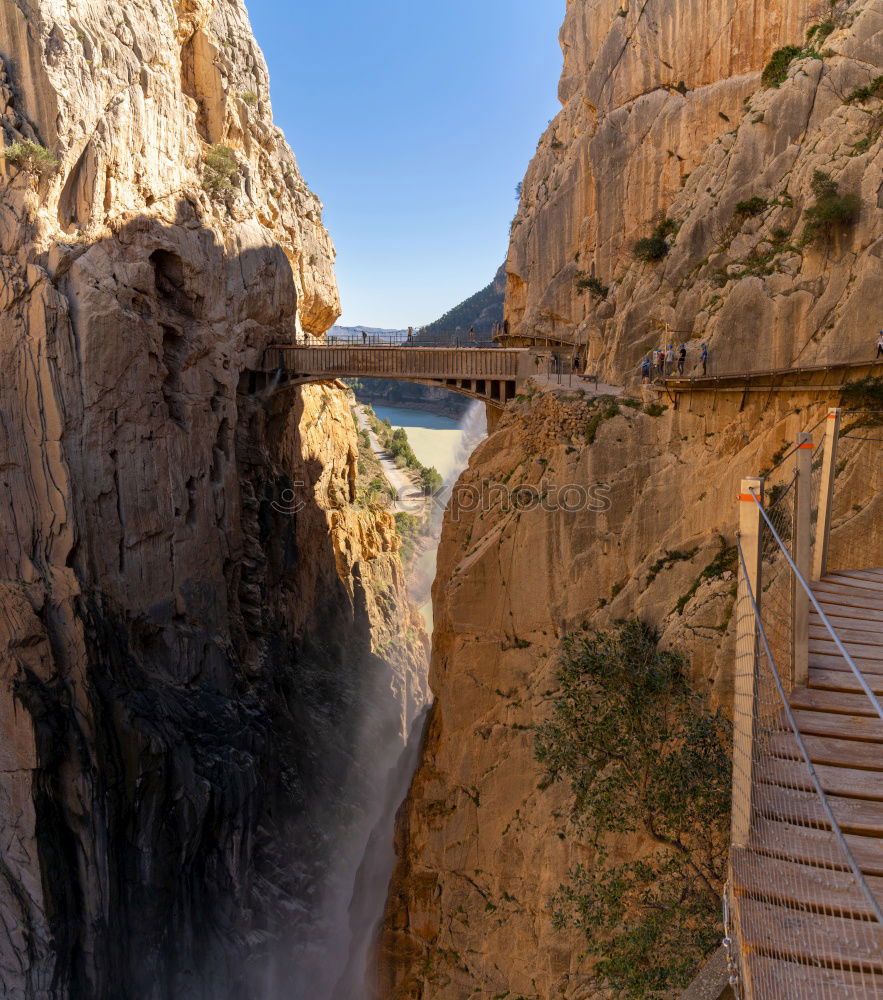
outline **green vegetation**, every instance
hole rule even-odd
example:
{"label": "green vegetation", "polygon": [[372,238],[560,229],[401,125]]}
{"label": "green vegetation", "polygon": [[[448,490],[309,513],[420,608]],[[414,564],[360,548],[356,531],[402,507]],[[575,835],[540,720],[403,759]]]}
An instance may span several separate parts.
{"label": "green vegetation", "polygon": [[649,569],[646,581],[646,585],[650,584],[660,572],[681,561],[690,561],[696,554],[699,548],[695,548],[686,551],[680,550],[666,550],[665,555],[654,562]]}
{"label": "green vegetation", "polygon": [[677,229],[677,223],[669,217],[661,221],[654,229],[651,236],[640,239],[634,244],[633,253],[636,259],[646,262],[657,262],[662,259],[668,254],[670,247],[667,237],[675,233]]}
{"label": "green vegetation", "polygon": [[203,187],[211,196],[223,196],[233,192],[235,183],[239,176],[239,167],[232,149],[225,145],[219,144],[210,147],[204,156]]}
{"label": "green vegetation", "polygon": [[716,556],[694,581],[690,588],[678,601],[676,609],[681,616],[686,606],[698,590],[700,585],[706,580],[722,578],[726,572],[735,573],[738,559],[736,546],[730,546],[721,535],[719,541],[719,550]]}
{"label": "green vegetation", "polygon": [[872,98],[883,98],[883,76],[878,76],[864,87],[857,88],[850,93],[845,100],[845,103],[862,103]]}
{"label": "green vegetation", "polygon": [[761,82],[763,87],[767,88],[778,87],[787,77],[787,73],[791,62],[805,54],[805,47],[792,45],[778,49],[774,52],[762,73]]}
{"label": "green vegetation", "polygon": [[856,222],[861,211],[861,201],[858,195],[852,193],[840,194],[838,184],[826,173],[816,170],[811,181],[811,188],[816,200],[804,211],[804,216],[807,220],[802,239],[805,244],[830,242],[837,231]]}
{"label": "green vegetation", "polygon": [[22,140],[13,143],[0,151],[1,156],[19,169],[40,177],[50,176],[57,170],[59,161],[51,151],[38,143],[28,140]]}
{"label": "green vegetation", "polygon": [[259,102],[259,95],[253,91],[246,91],[240,95],[242,100],[249,106],[252,107],[256,106]]}
{"label": "green vegetation", "polygon": [[423,529],[423,520],[415,515],[405,512],[397,512],[395,516],[396,528],[401,539],[402,547],[401,553],[403,559],[406,563],[412,559],[418,548]]}
{"label": "green vegetation", "polygon": [[603,285],[599,278],[594,275],[585,274],[584,272],[578,272],[576,280],[576,288],[580,291],[588,291],[594,296],[601,298],[606,298],[608,291],[608,287]]}
{"label": "green vegetation", "polygon": [[759,196],[752,197],[752,198],[738,202],[735,208],[735,215],[743,219],[755,216],[764,211],[768,206],[767,201]]}
{"label": "green vegetation", "polygon": [[371,408],[366,405],[365,410],[372,428],[377,436],[380,445],[389,453],[400,468],[408,468],[418,473],[425,496],[432,496],[443,487],[442,477],[434,467],[426,467],[419,460],[413,451],[408,440],[406,431],[402,428],[393,429],[390,421],[378,419]]}
{"label": "green vegetation", "polygon": [[[704,957],[716,948],[721,937],[720,898],[726,873],[730,796],[729,723],[689,687],[683,658],[677,653],[658,649],[658,635],[638,621],[628,621],[603,632],[580,632],[565,639],[559,667],[560,690],[550,720],[537,729],[535,753],[547,773],[547,784],[567,780],[573,793],[571,818],[580,836],[587,836],[598,853],[591,865],[577,865],[551,902],[555,927],[575,926],[585,934],[588,954],[598,960],[592,971],[596,986],[626,1000],[649,1000],[688,983]],[[655,847],[639,859],[616,864],[610,860],[611,835],[640,833]]]}
{"label": "green vegetation", "polygon": [[584,434],[587,444],[593,444],[596,438],[599,427],[606,420],[611,419],[621,413],[617,400],[611,396],[602,396],[597,399],[598,408],[586,425]]}
{"label": "green vegetation", "polygon": [[836,28],[836,23],[831,17],[821,22],[811,26],[807,31],[806,38],[807,44],[811,43],[816,46],[820,46]]}
{"label": "green vegetation", "polygon": [[644,408],[644,413],[652,417],[659,417],[667,410],[667,406],[658,402],[648,403]]}

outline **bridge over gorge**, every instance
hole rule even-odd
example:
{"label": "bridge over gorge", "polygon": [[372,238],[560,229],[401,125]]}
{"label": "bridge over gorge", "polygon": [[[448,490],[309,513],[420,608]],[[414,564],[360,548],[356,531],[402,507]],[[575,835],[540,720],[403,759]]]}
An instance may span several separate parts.
{"label": "bridge over gorge", "polygon": [[742,1000],[869,1000],[883,995],[883,594],[883,414],[834,411],[817,426],[799,436],[794,448],[766,478],[743,478],[739,495],[732,835],[725,910],[731,982]]}
{"label": "bridge over gorge", "polygon": [[535,366],[529,351],[521,348],[479,347],[445,347],[330,345],[272,346],[265,355],[265,369],[278,372],[284,385],[294,385],[345,378],[378,378],[412,382],[444,388],[501,407],[515,397],[524,381],[532,374]]}

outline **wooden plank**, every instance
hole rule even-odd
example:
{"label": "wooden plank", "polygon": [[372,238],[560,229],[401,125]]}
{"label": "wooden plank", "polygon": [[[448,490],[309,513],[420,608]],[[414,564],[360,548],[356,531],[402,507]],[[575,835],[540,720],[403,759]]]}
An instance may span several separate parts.
{"label": "wooden plank", "polygon": [[815,584],[812,589],[820,604],[843,605],[875,611],[883,611],[883,597],[869,596],[854,588]]}
{"label": "wooden plank", "polygon": [[[791,790],[759,783],[756,789],[756,801],[759,814],[769,820],[822,831],[830,829],[830,824],[819,797],[815,792]],[[843,832],[865,837],[879,839],[883,834],[883,807],[881,803],[828,795],[828,801],[836,821]],[[829,864],[841,856],[839,848],[831,842],[828,853]],[[788,844],[782,844],[782,856],[788,856]]]}
{"label": "wooden plank", "polygon": [[[835,602],[829,602],[821,599],[818,601],[822,610],[829,619],[840,617],[872,622],[879,627],[883,622],[883,611],[877,611],[860,607],[855,607],[847,603],[839,604]],[[812,605],[809,613],[813,615],[817,614]]]}
{"label": "wooden plank", "polygon": [[740,906],[743,939],[752,951],[770,956],[836,968],[848,967],[858,971],[883,973],[883,928],[879,924],[842,917],[834,917],[743,899]]}
{"label": "wooden plank", "polygon": [[[816,774],[826,794],[873,801],[883,802],[883,777],[880,773],[860,769],[818,764],[815,768]],[[755,766],[758,781],[788,789],[814,790],[808,769],[803,761],[776,758],[767,758]]]}
{"label": "wooden plank", "polygon": [[[811,651],[809,657],[809,666],[835,670],[844,670],[852,672],[850,666],[839,651],[834,655],[813,652]],[[866,660],[853,657],[856,665],[863,674],[883,674],[883,665],[880,661]]]}
{"label": "wooden plank", "polygon": [[[859,693],[800,688],[793,688],[789,699],[792,707],[845,715],[869,716],[881,717],[867,695],[863,693],[859,686]],[[855,675],[850,670],[849,675],[855,679]]]}
{"label": "wooden plank", "polygon": [[[829,622],[840,635],[842,630],[851,629],[862,633],[867,632],[878,635],[883,631],[883,621],[871,621],[856,617],[847,617],[840,615],[830,615],[826,615]],[[810,608],[810,627],[826,628],[815,610]]]}
{"label": "wooden plank", "polygon": [[830,582],[844,586],[851,586],[879,592],[883,592],[883,574],[871,571],[840,571],[827,575],[820,583]]}
{"label": "wooden plank", "polygon": [[[760,901],[836,916],[874,918],[874,912],[867,898],[851,872],[840,872],[780,859],[771,858],[749,851],[734,849],[731,858],[732,886],[737,895]],[[867,876],[866,883],[877,899],[883,902],[883,877]]]}
{"label": "wooden plank", "polygon": [[[851,670],[828,670],[815,667],[810,669],[809,680],[809,688],[848,692],[858,692],[862,691],[859,681]],[[872,691],[876,694],[883,695],[883,674],[867,674],[865,678]]]}
{"label": "wooden plank", "polygon": [[762,985],[763,1000],[793,1000],[798,997],[816,1000],[880,1000],[881,992],[880,980],[876,976],[846,971],[814,967],[761,956],[751,956],[751,974],[754,981]]}
{"label": "wooden plank", "polygon": [[[883,662],[883,647],[864,643],[859,643],[842,640],[845,647],[854,660],[858,659]],[[810,653],[817,653],[821,655],[842,655],[832,639],[811,639],[809,643]]]}
{"label": "wooden plank", "polygon": [[867,742],[883,743],[883,721],[867,716],[848,716],[796,709],[794,715],[801,733]]}
{"label": "wooden plank", "polygon": [[[848,865],[839,845],[831,832],[776,820],[757,817],[753,823],[750,844],[751,848],[771,856],[847,870]],[[845,840],[863,873],[883,876],[883,839],[849,833],[845,833]]]}
{"label": "wooden plank", "polygon": [[[839,638],[849,648],[850,643],[866,644],[873,646],[883,646],[883,626],[876,623],[864,623],[870,627],[862,628],[853,628],[849,625],[837,627],[831,622],[832,627]],[[809,631],[810,640],[830,640],[831,634],[827,627],[819,620],[818,622],[810,622]]]}
{"label": "wooden plank", "polygon": [[[833,766],[861,768],[871,771],[883,771],[883,745],[836,738],[802,734],[803,741],[812,762]],[[803,759],[793,735],[789,733],[775,733],[770,738],[769,747],[772,754],[777,757],[786,757],[798,760]]]}

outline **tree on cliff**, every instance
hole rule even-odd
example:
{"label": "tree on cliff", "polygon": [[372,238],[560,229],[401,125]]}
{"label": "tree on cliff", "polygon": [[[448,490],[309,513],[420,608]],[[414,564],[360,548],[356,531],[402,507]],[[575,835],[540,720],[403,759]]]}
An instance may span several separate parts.
{"label": "tree on cliff", "polygon": [[[680,654],[659,650],[657,634],[635,620],[602,632],[582,632],[565,639],[560,664],[560,689],[551,717],[537,732],[536,755],[551,781],[568,780],[573,793],[572,818],[577,835],[586,837],[597,852],[594,866],[577,865],[551,903],[556,926],[574,925],[584,931],[596,981],[618,997],[641,1000],[687,984],[703,957],[721,940],[720,898],[726,874],[730,796],[729,724],[689,686]],[[635,858],[622,863],[610,863],[611,849],[630,833],[637,846]]]}

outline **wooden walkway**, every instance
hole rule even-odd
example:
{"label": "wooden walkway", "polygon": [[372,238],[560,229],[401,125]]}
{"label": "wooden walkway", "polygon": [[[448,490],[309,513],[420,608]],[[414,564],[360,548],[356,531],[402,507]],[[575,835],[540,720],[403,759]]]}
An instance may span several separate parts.
{"label": "wooden walkway", "polygon": [[[860,1000],[883,999],[883,930],[844,862],[836,871],[830,828],[803,762],[795,759],[796,740],[785,732],[755,768],[755,816],[748,848],[731,852],[734,916],[746,961],[746,1000],[793,1000],[797,998]],[[809,686],[792,690],[790,701],[798,726],[836,819],[877,900],[883,905],[883,723],[814,610],[810,611]],[[813,586],[814,594],[875,694],[883,695],[883,569],[832,573]]]}

